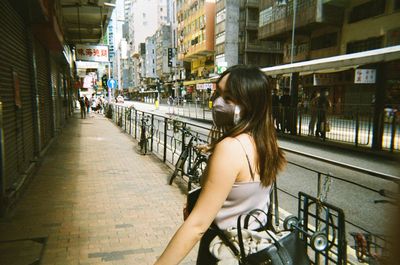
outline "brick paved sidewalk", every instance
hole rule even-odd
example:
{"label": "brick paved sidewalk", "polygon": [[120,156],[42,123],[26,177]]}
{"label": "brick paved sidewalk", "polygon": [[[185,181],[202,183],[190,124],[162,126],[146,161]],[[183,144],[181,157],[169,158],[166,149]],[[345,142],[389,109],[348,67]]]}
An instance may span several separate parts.
{"label": "brick paved sidewalk", "polygon": [[[100,115],[92,114],[86,119],[80,119],[76,116],[70,120],[46,155],[41,166],[13,212],[9,217],[0,220],[0,264],[17,264],[26,265],[41,257],[41,264],[131,264],[152,264],[161,253],[172,235],[182,222],[182,208],[185,196],[176,185],[172,186],[167,185],[167,178],[171,171],[167,166],[151,155],[143,156],[136,152],[137,143],[108,120]],[[190,253],[182,264],[195,264],[197,248]]]}

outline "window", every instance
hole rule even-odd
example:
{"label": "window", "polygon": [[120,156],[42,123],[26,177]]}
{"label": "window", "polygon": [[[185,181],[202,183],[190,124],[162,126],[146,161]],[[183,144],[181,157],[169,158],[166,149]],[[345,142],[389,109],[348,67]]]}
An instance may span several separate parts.
{"label": "window", "polygon": [[383,40],[383,36],[378,37],[370,38],[369,39],[358,41],[352,42],[347,44],[347,54],[352,53],[359,52],[376,49],[381,48],[382,48]]}
{"label": "window", "polygon": [[225,20],[226,18],[226,9],[222,9],[224,10],[219,11],[216,16],[216,24],[217,24]]}
{"label": "window", "polygon": [[387,33],[387,45],[385,46],[389,46],[400,45],[400,28],[396,28],[396,29],[389,30]]}
{"label": "window", "polygon": [[219,44],[225,41],[225,32],[223,32],[216,35],[216,40],[215,44]]}
{"label": "window", "polygon": [[260,12],[259,17],[259,27],[261,27],[272,22],[272,7],[268,7],[270,8],[264,9],[264,10]]}
{"label": "window", "polygon": [[333,33],[331,33],[316,37],[311,39],[311,50],[317,50],[326,48],[333,47],[337,45],[337,33],[335,32]]}
{"label": "window", "polygon": [[386,0],[373,0],[354,7],[351,11],[348,19],[349,23],[353,23],[361,20],[376,16],[384,13],[385,12]]}

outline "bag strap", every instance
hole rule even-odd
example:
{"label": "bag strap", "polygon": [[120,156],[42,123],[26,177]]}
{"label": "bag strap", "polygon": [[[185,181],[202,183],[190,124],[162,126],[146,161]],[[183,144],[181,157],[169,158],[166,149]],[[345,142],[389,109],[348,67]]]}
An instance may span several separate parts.
{"label": "bag strap", "polygon": [[245,154],[247,161],[248,165],[252,180],[254,180],[254,173],[252,169],[249,157],[241,141],[237,138],[232,138],[235,139],[238,141],[242,148]]}
{"label": "bag strap", "polygon": [[[262,214],[268,215],[263,210],[259,209],[254,209],[249,213],[244,215],[240,215],[237,222],[238,238],[240,251],[240,255],[242,263],[246,264],[246,254],[244,248],[242,231],[241,222],[241,217],[244,216],[250,215],[259,223],[261,227],[263,227],[262,223],[258,218],[257,216],[254,216],[254,213],[259,212],[264,213]],[[275,237],[271,232],[266,229],[263,230],[272,238],[277,249],[277,253],[283,264],[289,265],[293,265],[293,262],[288,252],[285,248]]]}
{"label": "bag strap", "polygon": [[273,194],[274,210],[275,220],[275,224],[278,228],[279,224],[279,215],[278,198],[278,193],[277,184],[277,180],[275,180],[275,182],[273,184]]}

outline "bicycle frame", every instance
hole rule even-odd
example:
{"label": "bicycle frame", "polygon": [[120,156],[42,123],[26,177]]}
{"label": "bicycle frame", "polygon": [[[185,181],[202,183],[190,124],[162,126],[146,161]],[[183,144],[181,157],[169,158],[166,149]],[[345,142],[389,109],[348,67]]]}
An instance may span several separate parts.
{"label": "bicycle frame", "polygon": [[[188,190],[190,190],[193,182],[199,182],[200,177],[198,173],[198,169],[208,160],[206,156],[199,151],[194,150],[194,146],[193,142],[201,139],[196,136],[191,134],[187,131],[184,131],[184,134],[188,134],[191,136],[189,140],[188,144],[184,144],[183,149],[175,165],[175,169],[173,173],[170,178],[169,183],[171,185],[176,176],[180,173],[182,177],[185,175],[189,177],[188,184]],[[196,158],[192,161],[193,152],[197,153],[196,154]],[[188,161],[187,166],[185,171],[185,163]]]}
{"label": "bicycle frame", "polygon": [[[148,140],[152,138],[152,135],[148,136],[146,136],[146,127],[150,126],[147,124],[148,120],[148,117],[143,116],[141,119],[141,124],[140,139],[139,143],[140,149],[143,155],[147,154],[148,142]],[[152,128],[150,128],[150,135],[152,132]],[[143,150],[144,148],[144,152]]]}

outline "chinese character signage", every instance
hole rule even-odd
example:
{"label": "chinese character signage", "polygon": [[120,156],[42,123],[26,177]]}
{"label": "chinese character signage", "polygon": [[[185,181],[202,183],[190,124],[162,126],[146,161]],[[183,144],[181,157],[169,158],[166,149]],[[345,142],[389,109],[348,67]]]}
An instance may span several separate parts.
{"label": "chinese character signage", "polygon": [[89,61],[104,62],[108,62],[109,60],[108,46],[92,45],[76,45],[76,60]]}
{"label": "chinese character signage", "polygon": [[375,83],[376,79],[376,70],[374,69],[356,69],[355,72],[355,78],[354,82],[356,83],[363,84],[371,84]]}
{"label": "chinese character signage", "polygon": [[199,90],[206,90],[211,89],[213,88],[213,84],[211,83],[203,83],[201,84],[196,84],[196,89]]}

